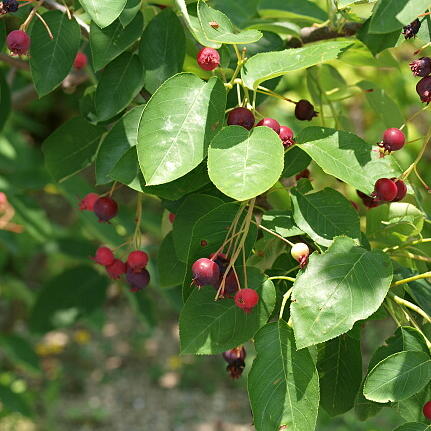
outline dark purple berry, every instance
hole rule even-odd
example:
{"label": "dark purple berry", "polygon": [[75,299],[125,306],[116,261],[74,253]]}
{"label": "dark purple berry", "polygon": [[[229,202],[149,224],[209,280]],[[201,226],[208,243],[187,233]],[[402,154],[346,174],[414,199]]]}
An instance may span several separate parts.
{"label": "dark purple berry", "polygon": [[369,196],[362,192],[358,190],[357,189],[357,194],[361,199],[365,207],[366,206],[368,208],[373,208],[378,206],[382,203],[375,199],[375,197]]}
{"label": "dark purple berry", "polygon": [[19,5],[17,1],[18,0],[3,0],[3,8],[4,8],[6,12],[13,12],[11,13],[18,11]]}
{"label": "dark purple berry", "polygon": [[28,52],[31,42],[30,38],[27,33],[21,30],[14,30],[8,34],[6,41],[8,49],[14,54],[19,55],[24,55]]}
{"label": "dark purple berry", "polygon": [[396,202],[400,201],[406,196],[407,192],[407,187],[404,181],[401,180],[396,178],[393,178],[390,180],[394,181],[397,187],[397,193],[396,197],[392,200],[392,202]]}
{"label": "dark purple berry", "polygon": [[374,194],[377,199],[381,201],[388,202],[392,201],[397,197],[398,189],[394,181],[390,179],[386,178],[381,178],[376,181],[375,185]]}
{"label": "dark purple berry", "polygon": [[429,104],[431,101],[431,76],[428,76],[423,78],[418,82],[416,86],[416,90],[422,102]]}
{"label": "dark purple berry", "polygon": [[311,174],[309,170],[310,169],[306,169],[302,171],[295,176],[295,178],[298,182],[301,179],[309,179]]}
{"label": "dark purple berry", "polygon": [[421,57],[420,59],[412,61],[409,65],[411,69],[411,70],[415,76],[423,77],[428,76],[431,72],[431,58],[427,57]]}
{"label": "dark purple berry", "polygon": [[230,111],[227,118],[227,125],[236,125],[241,126],[247,129],[247,130],[251,130],[255,123],[255,119],[253,113],[249,110],[245,108],[241,107],[237,107]]}
{"label": "dark purple berry", "polygon": [[130,268],[127,269],[126,278],[132,292],[135,292],[143,289],[148,286],[148,285],[150,281],[150,276],[149,272],[145,269],[141,270],[140,272],[136,272],[134,271]]}
{"label": "dark purple berry", "polygon": [[209,257],[210,260],[212,260],[218,265],[220,273],[220,277],[224,274],[229,264],[229,257],[223,253],[217,253],[219,254],[212,253]]}
{"label": "dark purple berry", "polygon": [[409,39],[415,37],[419,30],[421,26],[421,22],[417,19],[412,22],[403,28],[402,34],[404,35],[405,39]]}
{"label": "dark purple berry", "polygon": [[279,135],[282,142],[285,147],[289,147],[294,144],[294,134],[292,129],[286,126],[281,126],[280,129]]}
{"label": "dark purple berry", "polygon": [[195,284],[199,287],[207,285],[217,285],[219,280],[220,272],[218,265],[212,260],[205,258],[199,258],[192,266],[193,280]]}
{"label": "dark purple berry", "polygon": [[209,47],[203,47],[197,55],[197,60],[198,64],[202,69],[207,71],[211,71],[217,68],[220,64],[220,55],[217,50]]}
{"label": "dark purple berry", "polygon": [[225,281],[224,292],[224,296],[229,298],[233,298],[240,288],[237,277],[234,271],[230,270],[227,276]]}
{"label": "dark purple berry", "polygon": [[396,128],[390,128],[385,131],[383,137],[383,141],[379,145],[383,147],[386,151],[395,151],[399,150],[404,146],[405,142],[405,135],[400,129]]}
{"label": "dark purple berry", "polygon": [[245,347],[241,346],[222,353],[222,355],[226,362],[228,363],[227,370],[230,374],[231,377],[235,379],[240,377],[245,367],[245,360],[246,354]]}
{"label": "dark purple berry", "polygon": [[107,222],[111,219],[117,215],[118,209],[117,203],[110,197],[101,197],[95,201],[93,209],[94,212],[99,219],[99,222]]}
{"label": "dark purple berry", "polygon": [[275,119],[269,118],[263,118],[262,120],[258,122],[257,126],[264,126],[268,127],[272,129],[278,134],[280,133],[280,124]]}
{"label": "dark purple berry", "polygon": [[305,121],[311,121],[314,116],[315,118],[318,114],[319,113],[314,110],[314,106],[308,101],[306,100],[301,100],[296,103],[295,111],[295,115],[298,120]]}

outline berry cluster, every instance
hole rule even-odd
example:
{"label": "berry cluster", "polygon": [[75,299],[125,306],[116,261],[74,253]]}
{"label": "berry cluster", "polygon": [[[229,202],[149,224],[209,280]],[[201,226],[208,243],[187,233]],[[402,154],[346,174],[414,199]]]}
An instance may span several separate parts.
{"label": "berry cluster", "polygon": [[[242,107],[237,107],[230,111],[227,118],[227,124],[241,126],[249,130],[253,128],[255,124],[255,118],[253,114],[249,109]],[[293,130],[286,126],[281,126],[275,119],[269,118],[263,118],[255,127],[265,126],[270,128],[276,132],[279,136],[283,145],[286,147],[289,147],[294,144],[294,135]]]}
{"label": "berry cluster", "polygon": [[118,206],[116,202],[112,198],[100,196],[95,193],[89,193],[80,201],[79,206],[80,211],[81,210],[93,211],[98,218],[100,222],[108,222],[117,215],[118,210]]}
{"label": "berry cluster", "polygon": [[358,196],[360,197],[364,205],[369,208],[373,208],[378,206],[384,203],[391,202],[397,202],[402,200],[406,196],[407,192],[407,187],[404,181],[400,179],[394,178],[381,178],[376,181],[374,190],[371,196],[366,195],[360,191],[357,191]]}
{"label": "berry cluster", "polygon": [[245,367],[245,363],[246,351],[244,347],[240,346],[222,353],[222,357],[228,364],[226,369],[229,373],[232,378],[236,379],[240,377]]}

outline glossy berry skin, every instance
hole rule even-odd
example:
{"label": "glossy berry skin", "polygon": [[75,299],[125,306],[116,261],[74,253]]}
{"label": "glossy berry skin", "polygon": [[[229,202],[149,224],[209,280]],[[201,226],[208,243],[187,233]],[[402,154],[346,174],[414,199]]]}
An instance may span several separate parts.
{"label": "glossy berry skin", "polygon": [[397,202],[403,200],[407,193],[407,187],[404,181],[395,178],[391,178],[391,180],[395,182],[397,189],[397,193],[396,197],[391,201],[393,202]]}
{"label": "glossy berry skin", "polygon": [[431,58],[427,57],[422,57],[409,63],[410,68],[413,73],[413,75],[420,77],[425,77],[431,74]]}
{"label": "glossy berry skin", "polygon": [[305,267],[307,265],[310,252],[309,247],[304,243],[297,243],[292,246],[291,251],[291,256],[299,263],[301,268]]}
{"label": "glossy berry skin", "polygon": [[127,264],[128,267],[131,271],[138,272],[145,268],[148,262],[149,258],[148,259],[148,254],[142,251],[138,250],[132,252],[128,255]]}
{"label": "glossy berry skin", "polygon": [[280,133],[280,124],[275,119],[269,118],[262,118],[264,119],[260,120],[256,126],[264,126],[268,127],[272,129],[278,134]]}
{"label": "glossy berry skin", "polygon": [[150,281],[150,276],[149,272],[145,269],[139,272],[134,272],[129,267],[126,274],[126,278],[132,292],[136,292],[141,290],[148,286],[148,285]]}
{"label": "glossy berry skin", "polygon": [[220,271],[218,265],[212,260],[205,258],[199,258],[192,266],[193,280],[195,284],[199,287],[207,285],[211,285],[215,286],[219,283]]}
{"label": "glossy berry skin", "polygon": [[211,71],[217,68],[220,64],[220,55],[218,51],[212,48],[208,47],[203,47],[197,55],[197,60],[198,64],[202,69],[207,71]]}
{"label": "glossy berry skin", "polygon": [[282,142],[285,147],[288,147],[294,144],[294,134],[292,129],[286,126],[280,126],[279,136],[282,141]]}
{"label": "glossy berry skin", "polygon": [[99,197],[94,204],[93,210],[96,215],[99,219],[99,222],[107,222],[111,219],[117,215],[118,209],[117,203],[110,197]]}
{"label": "glossy berry skin", "polygon": [[318,113],[314,110],[314,107],[309,101],[305,100],[301,100],[296,103],[295,112],[295,116],[298,120],[305,121],[311,121],[313,117],[316,117]]}
{"label": "glossy berry skin", "polygon": [[377,199],[381,201],[388,202],[392,201],[397,197],[398,189],[394,181],[390,179],[386,178],[381,178],[376,181],[375,185],[374,194]]}
{"label": "glossy berry skin", "polygon": [[250,312],[259,302],[259,297],[258,293],[254,290],[249,288],[245,288],[238,291],[235,295],[234,299],[236,306],[242,309],[246,312]]}
{"label": "glossy berry skin", "polygon": [[382,143],[380,144],[385,150],[390,151],[396,151],[401,149],[405,144],[405,135],[400,129],[396,128],[389,128],[384,132],[383,139]]}
{"label": "glossy berry skin", "polygon": [[86,54],[82,52],[78,52],[75,58],[73,65],[74,68],[79,70],[84,68],[87,65],[88,61]]}
{"label": "glossy berry skin", "polygon": [[127,269],[127,267],[125,263],[118,259],[115,259],[113,263],[110,265],[106,267],[107,272],[111,279],[119,279],[121,275],[125,274]]}
{"label": "glossy berry skin", "polygon": [[253,113],[249,110],[245,108],[241,107],[237,107],[230,111],[227,118],[227,125],[236,125],[241,126],[247,129],[247,130],[251,130],[254,126],[255,120]]}
{"label": "glossy berry skin", "polygon": [[402,34],[404,35],[405,39],[409,39],[415,37],[419,30],[421,26],[421,22],[417,19],[412,22],[403,28]]}
{"label": "glossy berry skin", "polygon": [[108,266],[113,264],[115,260],[115,258],[113,252],[107,247],[99,247],[96,252],[95,256],[93,259],[96,263],[101,265],[104,266]]}
{"label": "glossy berry skin", "polygon": [[21,30],[14,30],[8,34],[6,41],[8,49],[14,54],[19,55],[23,55],[27,54],[31,44],[30,38],[27,33]]}
{"label": "glossy berry skin", "polygon": [[79,203],[79,209],[82,210],[93,211],[95,202],[99,199],[99,195],[95,193],[88,193]]}
{"label": "glossy berry skin", "polygon": [[418,82],[416,86],[416,90],[422,102],[429,104],[431,101],[431,76],[428,76],[423,78]]}
{"label": "glossy berry skin", "polygon": [[423,413],[425,417],[429,420],[431,420],[431,401],[428,401],[423,407]]}

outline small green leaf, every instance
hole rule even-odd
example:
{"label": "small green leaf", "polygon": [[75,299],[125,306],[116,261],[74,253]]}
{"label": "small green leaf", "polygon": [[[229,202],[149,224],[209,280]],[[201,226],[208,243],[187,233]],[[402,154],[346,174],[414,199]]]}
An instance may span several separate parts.
{"label": "small green leaf", "polygon": [[170,232],[164,239],[161,244],[160,247],[157,261],[159,274],[159,286],[162,288],[170,288],[178,286],[181,286],[186,272],[186,265],[178,259],[175,250],[172,233]]}
{"label": "small green leaf", "polygon": [[249,20],[257,15],[257,7],[260,0],[243,0],[239,1],[223,0],[213,0],[214,8],[226,14],[233,23],[240,28],[244,28],[248,24]]}
{"label": "small green leaf", "polygon": [[367,19],[357,34],[357,38],[365,44],[373,55],[375,56],[386,49],[397,46],[405,38],[402,37],[400,29],[390,33],[380,34],[374,34],[370,33],[370,19]]}
{"label": "small green leaf", "polygon": [[269,189],[278,181],[283,169],[283,147],[279,137],[274,131],[267,127],[258,127],[249,131],[240,126],[228,126],[218,133],[211,142],[208,154],[208,170],[211,181],[226,195],[240,201],[246,200],[262,194]]}
{"label": "small green leaf", "polygon": [[308,0],[261,0],[258,7],[260,16],[267,18],[274,18],[278,19],[283,18],[288,20],[297,19],[306,20],[312,23],[321,22],[327,20],[327,14],[314,3]]}
{"label": "small green leaf", "polygon": [[292,330],[284,320],[265,325],[255,336],[255,343],[257,354],[248,377],[248,389],[255,426],[257,431],[274,431],[283,429],[299,431],[310,431],[315,429],[319,404],[319,379],[315,364],[308,349],[297,350]]}
{"label": "small green leaf", "polygon": [[42,144],[42,148],[45,158],[45,163],[49,172],[56,181],[62,181],[82,170],[92,162],[97,150],[101,136],[104,132],[103,128],[92,125],[80,117],[77,117],[65,123],[53,132]]}
{"label": "small green leaf", "polygon": [[13,335],[7,335],[3,336],[0,336],[0,342],[1,350],[6,357],[16,366],[24,368],[28,372],[37,374],[41,373],[39,358],[36,354],[31,344],[25,339],[19,336]]}
{"label": "small green leaf", "polygon": [[310,165],[312,158],[298,146],[295,146],[286,152],[284,160],[284,168],[282,176],[285,177],[289,177],[295,175],[304,170]]}
{"label": "small green leaf", "polygon": [[126,6],[125,7],[119,17],[119,19],[123,27],[127,27],[133,20],[141,9],[141,0],[127,0]]}
{"label": "small green leaf", "polygon": [[107,27],[108,26],[119,17],[126,5],[127,0],[110,0],[107,2],[104,0],[79,0],[81,4],[90,16],[93,21],[101,28]]}
{"label": "small green leaf", "polygon": [[296,226],[291,212],[283,211],[276,211],[272,210],[267,212],[262,215],[262,220],[261,224],[268,229],[274,232],[283,237],[288,237],[300,235],[304,233],[300,228]]}

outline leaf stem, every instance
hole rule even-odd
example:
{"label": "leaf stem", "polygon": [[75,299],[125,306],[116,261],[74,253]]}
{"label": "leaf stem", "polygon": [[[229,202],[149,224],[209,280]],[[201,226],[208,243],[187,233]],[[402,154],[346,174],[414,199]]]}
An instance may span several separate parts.
{"label": "leaf stem", "polygon": [[396,295],[391,292],[389,292],[390,297],[398,304],[410,309],[414,311],[418,314],[422,316],[428,323],[431,323],[431,318],[423,309],[416,305]]}
{"label": "leaf stem", "polygon": [[383,249],[383,252],[390,252],[395,251],[399,249],[408,247],[412,245],[415,245],[424,243],[431,242],[431,238],[424,238],[422,239],[421,239],[409,242],[399,245]]}
{"label": "leaf stem", "polygon": [[[283,298],[282,303],[280,309],[279,318],[281,321],[284,311],[287,301],[290,297],[293,291],[293,287],[292,286],[283,296]],[[271,280],[271,278],[268,279]]]}
{"label": "leaf stem", "polygon": [[403,279],[392,283],[391,287],[394,287],[421,279],[430,278],[431,276],[431,271],[429,271],[421,274]]}
{"label": "leaf stem", "polygon": [[294,244],[285,238],[269,229],[263,226],[256,222],[257,221],[252,220],[251,222],[257,226],[259,228],[263,230],[276,237],[285,242],[292,247]]}
{"label": "leaf stem", "polygon": [[296,278],[285,276],[272,276],[274,277],[269,277],[268,280],[285,280],[293,282],[297,281],[296,280]]}

